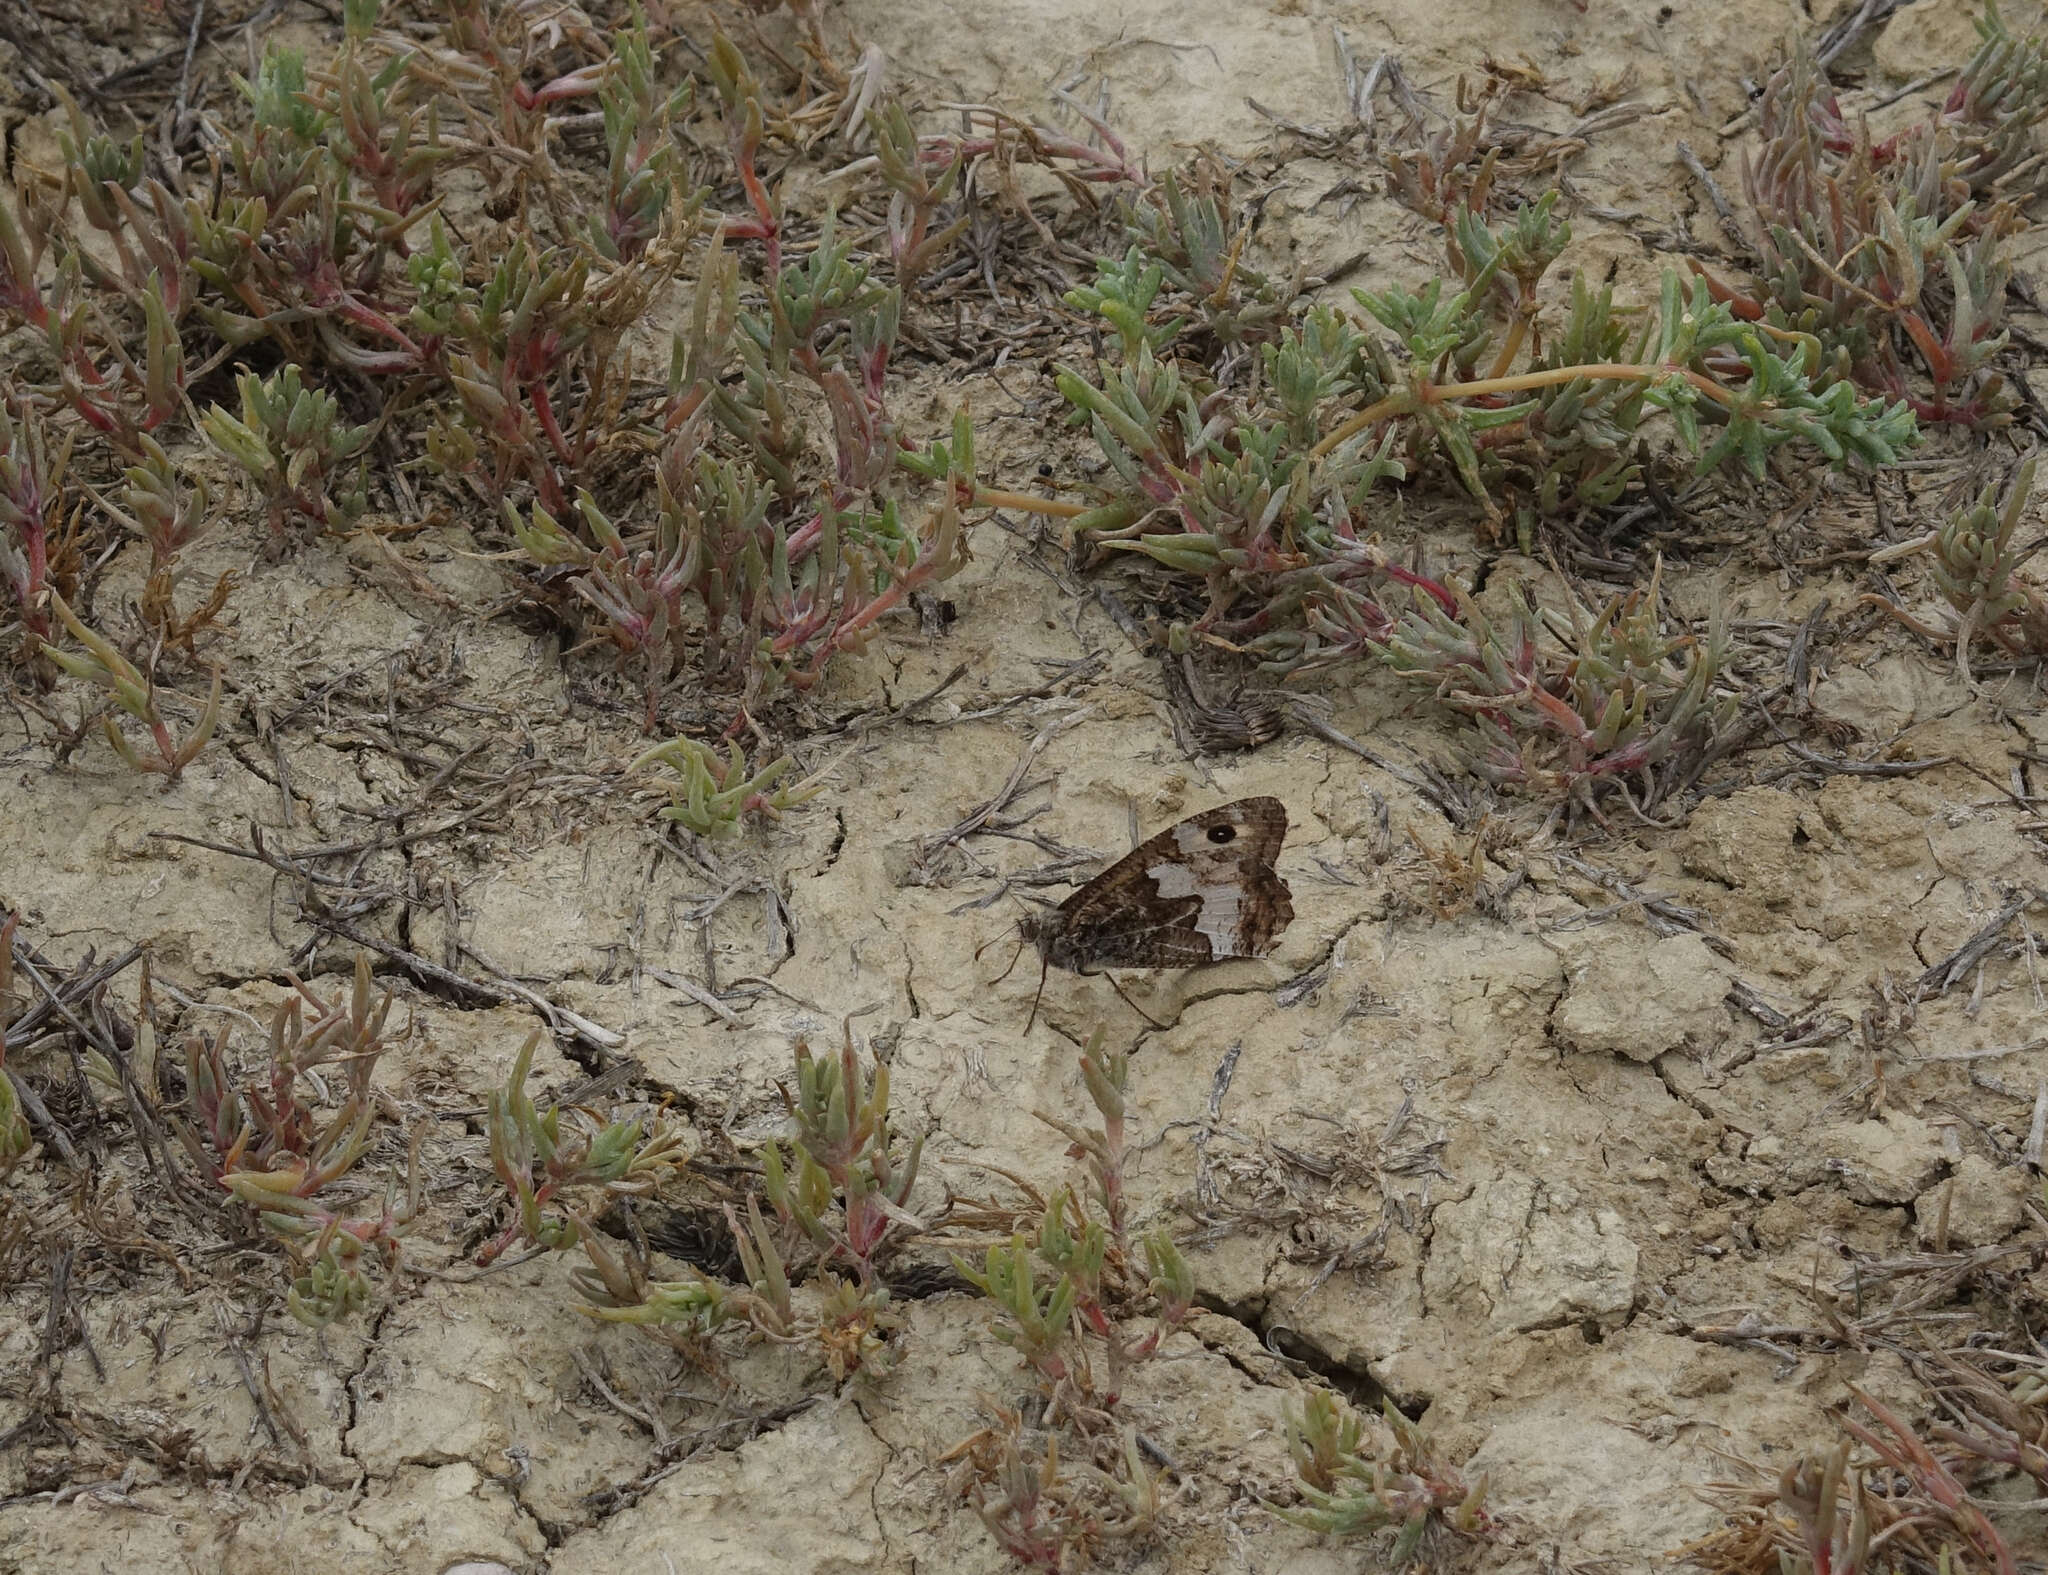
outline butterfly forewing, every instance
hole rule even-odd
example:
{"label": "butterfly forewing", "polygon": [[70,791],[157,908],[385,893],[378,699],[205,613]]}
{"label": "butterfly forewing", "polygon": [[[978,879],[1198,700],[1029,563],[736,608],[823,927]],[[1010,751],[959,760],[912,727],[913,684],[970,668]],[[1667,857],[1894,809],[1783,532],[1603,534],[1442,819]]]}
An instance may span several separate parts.
{"label": "butterfly forewing", "polygon": [[1289,824],[1284,806],[1274,797],[1239,800],[1192,816],[1157,834],[1076,891],[1039,929],[1048,961],[1071,971],[1097,967],[1182,967],[1267,953],[1292,919],[1291,892],[1274,868]]}

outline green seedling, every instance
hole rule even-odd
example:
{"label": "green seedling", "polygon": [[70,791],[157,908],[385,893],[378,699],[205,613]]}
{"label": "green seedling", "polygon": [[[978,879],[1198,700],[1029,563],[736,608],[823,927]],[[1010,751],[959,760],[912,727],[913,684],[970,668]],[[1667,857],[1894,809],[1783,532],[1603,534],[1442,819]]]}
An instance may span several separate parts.
{"label": "green seedling", "polygon": [[677,738],[644,753],[628,769],[638,772],[657,765],[667,767],[674,777],[665,783],[671,802],[659,812],[661,817],[701,836],[729,836],[735,834],[745,818],[759,814],[774,818],[817,796],[823,789],[818,776],[785,786],[782,781],[795,767],[790,756],[779,757],[757,772],[748,773],[745,754],[736,743],[728,744],[725,757],[695,739]]}
{"label": "green seedling", "polygon": [[4,586],[15,615],[32,640],[47,642],[55,630],[50,622],[53,551],[60,551],[64,477],[72,449],[71,435],[54,445],[46,424],[30,405],[15,410],[11,401],[0,401],[0,586]]}
{"label": "green seedling", "polygon": [[1940,529],[1933,540],[1931,571],[1936,585],[1962,619],[1956,638],[1960,659],[1965,659],[1971,636],[1981,633],[2009,655],[2021,657],[2048,654],[2048,589],[2020,570],[2024,562],[2043,545],[2039,540],[2024,546],[2014,540],[2035,479],[2039,455],[2030,455],[2015,472],[2002,507],[1997,502],[1994,487],[1987,486],[1975,503],[1956,512]]}
{"label": "green seedling", "polygon": [[1386,1563],[1396,1568],[1411,1564],[1433,1531],[1468,1537],[1490,1536],[1494,1525],[1484,1508],[1486,1478],[1468,1486],[1458,1472],[1433,1454],[1418,1427],[1386,1401],[1381,1409],[1388,1437],[1370,1439],[1366,1422],[1329,1391],[1315,1390],[1306,1394],[1299,1408],[1289,1407],[1286,1418],[1289,1447],[1295,1466],[1302,1503],[1295,1507],[1268,1506],[1280,1519],[1330,1537],[1351,1538],[1394,1528],[1396,1535]]}
{"label": "green seedling", "polygon": [[[293,978],[294,992],[271,1015],[268,1079],[238,1087],[227,1065],[227,1035],[191,1037],[185,1048],[187,1110],[173,1126],[194,1165],[255,1214],[256,1223],[288,1253],[295,1268],[285,1300],[293,1317],[314,1328],[334,1323],[366,1305],[374,1290],[368,1266],[378,1264],[387,1278],[398,1269],[402,1232],[419,1207],[416,1152],[411,1159],[416,1179],[401,1193],[396,1173],[388,1179],[378,1208],[366,1215],[336,1205],[325,1195],[348,1178],[369,1151],[379,1103],[372,1087],[375,1065],[386,1049],[385,1029],[394,996],[375,991],[367,956],[359,953],[351,989],[328,1000]],[[340,1108],[328,1113],[307,1098],[317,1067],[339,1065],[347,1092]]]}
{"label": "green seedling", "polygon": [[660,1124],[648,1131],[638,1119],[596,1124],[579,1111],[566,1112],[558,1104],[541,1111],[524,1089],[543,1030],[536,1028],[518,1051],[504,1084],[490,1093],[486,1113],[493,1169],[513,1202],[513,1218],[478,1254],[477,1262],[489,1264],[519,1239],[556,1251],[577,1245],[587,1233],[588,1201],[610,1196],[642,1194],[652,1190],[664,1173],[685,1162],[680,1131]]}
{"label": "green seedling", "polygon": [[238,418],[216,404],[200,422],[209,440],[255,481],[263,493],[273,531],[281,536],[292,513],[309,519],[327,530],[341,526],[364,506],[361,476],[350,491],[334,495],[329,484],[348,461],[361,455],[375,433],[372,425],[343,423],[333,394],[305,386],[295,365],[265,379],[247,372],[237,380],[242,412]]}
{"label": "green seedling", "polygon": [[67,673],[105,691],[117,708],[144,724],[157,753],[147,756],[130,742],[111,716],[102,717],[102,729],[111,747],[135,772],[164,775],[167,784],[175,781],[209,741],[220,718],[223,679],[216,668],[209,695],[194,726],[179,740],[160,711],[156,684],[106,640],[86,626],[53,589],[48,599],[65,631],[85,649],[83,654],[68,652],[44,640],[41,649],[50,660]]}

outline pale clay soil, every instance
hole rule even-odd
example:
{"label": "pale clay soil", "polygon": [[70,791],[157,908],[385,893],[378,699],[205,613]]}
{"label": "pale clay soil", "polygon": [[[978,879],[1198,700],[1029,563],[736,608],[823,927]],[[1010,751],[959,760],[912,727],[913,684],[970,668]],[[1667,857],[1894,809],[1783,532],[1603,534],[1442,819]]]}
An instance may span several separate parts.
{"label": "pale clay soil", "polygon": [[[1711,1336],[1741,1322],[1811,1324],[1810,1283],[1835,1284],[1841,1244],[1887,1256],[1921,1245],[1951,1177],[1950,1243],[1978,1246],[2041,1230],[2017,1156],[2048,1055],[2031,959],[1995,958],[1980,981],[1926,1004],[1875,1069],[1858,1027],[1823,1045],[1757,1053],[1769,1029],[1723,1002],[1737,979],[1788,1015],[1861,1021],[2048,872],[2039,818],[2011,801],[2015,750],[2048,751],[2048,717],[2032,673],[1964,685],[1950,660],[1887,623],[1832,649],[1811,698],[1824,717],[1953,763],[1906,778],[1791,778],[1709,799],[1677,830],[1616,824],[1577,856],[1702,916],[1700,931],[1658,925],[1565,858],[1567,829],[1512,801],[1484,901],[1441,919],[1422,847],[1470,846],[1407,781],[1308,732],[1244,756],[1190,760],[1175,743],[1158,675],[1053,552],[985,523],[941,636],[900,626],[833,671],[825,716],[919,697],[961,663],[968,675],[916,716],[806,748],[835,774],[816,803],[689,866],[654,851],[650,799],[593,786],[642,745],[630,710],[587,703],[601,675],[515,623],[455,613],[374,553],[326,542],[250,570],[229,646],[244,708],[296,706],[311,683],[358,668],[373,675],[278,727],[292,821],[269,753],[213,748],[167,793],[90,744],[60,769],[0,710],[0,894],[58,957],[148,943],[157,975],[198,1003],[265,1016],[304,928],[271,870],[150,834],[245,844],[252,821],[296,847],[363,835],[345,807],[416,790],[364,736],[407,694],[444,738],[540,776],[460,839],[375,854],[368,875],[453,895],[410,919],[408,945],[429,958],[474,955],[624,1038],[699,1149],[722,1126],[743,1150],[778,1127],[793,1038],[834,1043],[841,1013],[890,1055],[900,1126],[929,1130],[922,1201],[991,1190],[990,1165],[1055,1184],[1067,1163],[1033,1108],[1084,1118],[1075,1044],[1098,1022],[1134,1048],[1135,1214],[1191,1235],[1204,1308],[1137,1379],[1124,1407],[1177,1464],[1160,1541],[1108,1555],[1121,1568],[1333,1575],[1372,1561],[1274,1521],[1257,1504],[1289,1478],[1280,1414],[1305,1363],[1402,1403],[1471,1477],[1487,1472],[1506,1533],[1475,1568],[1643,1570],[1720,1520],[1698,1494],[1736,1452],[1770,1468],[1822,1440],[1850,1384],[1910,1410],[1920,1389],[1895,1356],[1767,1350]],[[192,1262],[176,1275],[143,1249],[80,1302],[103,1375],[73,1341],[58,1376],[79,1433],[69,1479],[106,1491],[0,1506],[0,1571],[443,1571],[467,1559],[556,1574],[999,1571],[1009,1567],[933,1460],[1027,1382],[973,1298],[906,1299],[902,1366],[835,1396],[802,1356],[758,1347],[730,1373],[756,1410],[823,1389],[819,1402],[692,1456],[621,1509],[585,1496],[648,1476],[656,1441],[585,1381],[591,1368],[680,1436],[726,1419],[718,1377],[681,1371],[665,1347],[581,1317],[560,1256],[477,1277],[461,1267],[468,1216],[444,1211],[412,1238],[395,1295],[319,1337],[274,1311],[251,1333],[264,1264]],[[1735,139],[1720,136],[1791,30],[1822,26],[1841,4],[1386,0],[982,0],[965,26],[942,0],[828,5],[830,35],[876,42],[915,93],[1048,112],[1054,87],[1109,85],[1111,118],[1160,169],[1197,142],[1277,155],[1258,245],[1314,273],[1366,252],[1349,285],[1422,278],[1436,259],[1418,224],[1386,200],[1318,201],[1355,170],[1307,156],[1248,105],[1317,125],[1344,115],[1330,27],[1438,93],[1490,54],[1548,81],[1512,117],[1568,128],[1574,101],[1632,69],[1644,117],[1601,136],[1571,170],[1584,201],[1636,216],[1629,225],[1576,218],[1572,261],[1639,290],[1655,281],[1658,236],[1716,228],[1671,149],[1683,137],[1736,189]],[[1147,1027],[1102,979],[1055,976],[1026,1035],[1035,966],[995,983],[1014,903],[968,908],[1032,850],[987,838],[933,869],[915,849],[999,789],[1030,740],[1057,725],[1036,764],[1051,785],[1040,830],[1108,856],[1181,814],[1251,792],[1285,800],[1296,919],[1273,958],[1125,984],[1165,1029]],[[381,1078],[446,1172],[488,1177],[479,1107],[535,1021],[520,1004],[468,1008],[409,992]],[[1853,568],[1775,571],[1753,542],[1700,548],[1666,570],[1678,608],[1790,622],[1859,594]],[[993,478],[1072,473],[1049,382],[1019,363],[967,384]],[[1396,763],[1441,756],[1450,737],[1385,676],[1362,668],[1330,686],[1333,725]],[[1890,21],[1865,72],[1871,95],[1968,53],[1967,7],[1928,2]],[[749,892],[709,922],[719,979],[773,978],[729,1025],[646,970],[703,977],[706,944],[690,906],[746,875],[773,886],[789,928]],[[404,542],[411,564],[464,609],[501,601],[516,579],[452,526]],[[42,1341],[43,1289],[0,1299],[0,1434]],[[1846,483],[1803,520],[1788,561],[1868,539],[1868,499]],[[49,1477],[48,1443],[0,1459],[0,1502]],[[260,525],[209,542],[198,569],[252,568]],[[984,719],[976,713],[1095,653],[1100,669]],[[546,1043],[534,1082],[562,1089],[586,1070]],[[267,1385],[274,1438],[245,1387],[237,1350]],[[1469,566],[1475,543],[1448,536],[1438,560]],[[338,977],[351,951],[324,944],[315,966]],[[1284,1164],[1280,1150],[1318,1157],[1332,1180]]]}

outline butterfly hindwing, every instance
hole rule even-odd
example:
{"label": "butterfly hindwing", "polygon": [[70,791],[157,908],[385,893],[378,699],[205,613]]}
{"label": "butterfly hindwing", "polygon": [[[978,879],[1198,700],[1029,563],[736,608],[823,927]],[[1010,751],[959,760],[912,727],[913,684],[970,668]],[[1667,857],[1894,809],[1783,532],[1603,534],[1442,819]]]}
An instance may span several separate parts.
{"label": "butterfly hindwing", "polygon": [[1263,956],[1292,919],[1291,891],[1274,868],[1288,828],[1286,809],[1276,797],[1242,799],[1192,816],[1162,831],[1088,882],[1034,928],[1049,963],[1075,971],[1105,967],[1186,967],[1233,958]]}

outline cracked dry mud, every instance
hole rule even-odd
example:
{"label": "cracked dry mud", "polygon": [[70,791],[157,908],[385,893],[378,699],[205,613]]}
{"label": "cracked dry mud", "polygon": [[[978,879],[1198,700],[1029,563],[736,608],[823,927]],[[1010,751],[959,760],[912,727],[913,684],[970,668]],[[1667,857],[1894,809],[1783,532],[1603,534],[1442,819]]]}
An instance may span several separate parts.
{"label": "cracked dry mud", "polygon": [[[929,1131],[925,1189],[977,1191],[994,1165],[1052,1185],[1066,1164],[1033,1107],[1082,1118],[1075,1048],[1098,1023],[1133,1049],[1134,1214],[1186,1239],[1203,1305],[1122,1401],[1175,1466],[1162,1536],[1120,1568],[1313,1574],[1371,1567],[1260,1509],[1289,1479],[1281,1406],[1311,1370],[1418,1415],[1470,1478],[1487,1472],[1505,1536],[1464,1555],[1482,1570],[1643,1569],[1720,1522],[1698,1493],[1736,1451],[1770,1468],[1824,1440],[1850,1386],[1911,1410],[1920,1390],[1895,1354],[1774,1346],[1742,1328],[1811,1322],[1810,1284],[1833,1285],[1842,1244],[1880,1254],[2041,1236],[2017,1156],[2048,1060],[2035,958],[1999,955],[1900,1029],[1884,1008],[2048,871],[2017,752],[2048,753],[2048,714],[2029,671],[1964,685],[1950,660],[1881,622],[1831,647],[1811,701],[1822,715],[1950,762],[1905,778],[1783,776],[1706,800],[1685,823],[1571,840],[1525,803],[1483,867],[1482,901],[1449,904],[1424,850],[1471,844],[1406,777],[1305,732],[1236,758],[1189,760],[1174,741],[1159,675],[1051,550],[984,523],[943,636],[896,628],[832,672],[821,712],[892,709],[967,671],[919,712],[811,746],[836,768],[820,800],[693,868],[654,849],[647,798],[620,791],[614,769],[642,747],[627,707],[592,705],[589,673],[517,623],[451,614],[372,556],[329,541],[251,569],[262,526],[214,539],[195,568],[250,570],[231,640],[239,706],[277,710],[277,756],[213,749],[163,793],[91,745],[55,769],[0,715],[0,892],[61,958],[143,943],[198,1025],[263,1020],[305,927],[270,869],[158,834],[242,844],[253,822],[295,846],[359,834],[342,809],[417,790],[366,737],[391,694],[411,697],[446,740],[532,774],[458,838],[375,853],[369,874],[450,898],[363,932],[534,989],[619,1034],[701,1150],[779,1132],[793,1038],[831,1040],[844,1013],[889,1054],[900,1127]],[[460,1251],[489,1176],[479,1108],[535,1021],[526,1005],[410,994],[412,1028],[379,1073],[441,1171],[470,1178],[409,1240],[409,1272],[369,1316],[315,1335],[260,1309],[263,1262],[164,1264],[140,1246],[80,1303],[85,1328],[55,1358],[68,1436],[0,1455],[0,1570],[740,1572],[992,1572],[1009,1568],[934,1458],[1025,1384],[981,1304],[957,1293],[908,1298],[899,1369],[836,1394],[798,1352],[755,1348],[723,1376],[683,1371],[665,1348],[583,1318],[558,1257],[471,1276]],[[967,29],[937,0],[827,6],[831,32],[876,42],[927,99],[997,99],[1033,112],[1083,62],[1110,80],[1114,119],[1161,167],[1201,138],[1235,152],[1289,145],[1254,108],[1313,124],[1342,114],[1330,24],[1436,89],[1488,56],[1530,63],[1553,83],[1549,115],[1630,67],[1649,114],[1596,140],[1572,180],[1629,225],[1576,217],[1572,263],[1644,285],[1662,232],[1713,226],[1669,151],[1678,137],[1710,150],[1789,29],[1817,27],[1843,5],[1566,3],[984,3]],[[1124,983],[1152,1028],[1101,979],[1055,975],[1026,1035],[1035,968],[996,981],[1012,909],[978,905],[1030,851],[987,837],[933,862],[918,847],[993,793],[1041,733],[1045,833],[1109,856],[1181,814],[1254,792],[1285,800],[1296,919],[1271,959]],[[1257,243],[1314,273],[1363,252],[1353,285],[1420,276],[1429,244],[1392,203],[1321,200],[1350,170],[1306,155],[1279,163]],[[1791,623],[1859,593],[1852,567],[1781,571],[1744,548],[1666,567],[1677,604]],[[967,383],[992,476],[1068,466],[1049,387],[1018,366]],[[1334,726],[1394,762],[1440,756],[1447,740],[1388,678],[1364,672],[1331,689]],[[408,540],[413,566],[468,607],[501,602],[517,582],[453,525]],[[1960,50],[1954,15],[1932,3],[1899,12],[1876,42],[1869,80],[1897,85]],[[0,1436],[16,1424],[44,1338],[40,1295],[0,1301]],[[726,1023],[649,970],[700,979],[711,956],[719,981],[770,981]],[[1845,486],[1809,522],[1817,540],[1863,539],[1865,499]],[[533,1081],[559,1091],[587,1068],[544,1043]],[[696,924],[692,906],[743,878],[759,881]],[[1739,984],[1793,1029],[1730,1006]],[[1491,572],[1541,582],[1541,566],[1506,557]],[[348,967],[353,947],[322,943],[316,968]],[[101,1489],[52,1502],[52,1474]],[[1048,673],[1103,658],[1048,695]],[[62,1191],[49,1166],[13,1184]]]}

